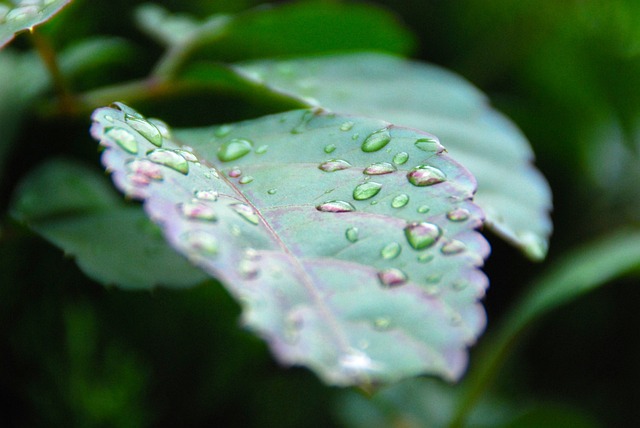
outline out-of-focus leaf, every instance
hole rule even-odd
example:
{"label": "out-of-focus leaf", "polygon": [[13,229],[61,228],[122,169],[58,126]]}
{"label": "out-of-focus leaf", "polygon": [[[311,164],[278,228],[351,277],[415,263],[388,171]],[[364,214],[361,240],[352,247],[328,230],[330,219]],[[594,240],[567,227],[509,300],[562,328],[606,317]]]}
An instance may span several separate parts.
{"label": "out-of-focus leaf", "polygon": [[79,266],[89,276],[106,285],[114,284],[127,288],[149,288],[160,285],[172,287],[184,287],[196,285],[206,279],[205,275],[168,247],[157,227],[147,219],[139,207],[125,205],[103,176],[86,167],[66,160],[53,160],[32,172],[22,183],[16,193],[12,207],[13,216],[76,259]]}
{"label": "out-of-focus leaf", "polygon": [[106,147],[102,161],[113,174],[114,183],[129,196],[145,200],[147,215],[162,226],[168,242],[222,282],[244,306],[243,321],[267,340],[278,359],[286,364],[303,364],[314,369],[328,384],[345,385],[390,382],[422,373],[436,374],[449,379],[458,379],[466,365],[467,349],[485,326],[485,314],[479,303],[488,281],[478,269],[490,248],[476,229],[482,222],[482,212],[470,201],[476,185],[471,175],[446,155],[435,137],[378,120],[301,110],[225,126],[175,131],[175,137],[166,125],[146,118],[120,103],[114,108],[97,109],[93,116],[92,135]]}
{"label": "out-of-focus leaf", "polygon": [[528,410],[507,423],[499,425],[499,427],[506,428],[536,428],[540,427],[557,428],[564,428],[568,427],[577,428],[597,428],[601,426],[597,421],[580,411],[555,404],[549,404],[545,405],[540,405]]}
{"label": "out-of-focus leaf", "polygon": [[12,40],[16,33],[28,30],[32,30],[35,26],[39,25],[47,21],[64,7],[72,1],[70,0],[15,0],[8,4],[5,2],[0,3],[0,48]]}
{"label": "out-of-focus leaf", "polygon": [[332,109],[337,112],[368,115],[430,132],[438,136],[451,155],[470,170],[478,180],[478,190],[475,200],[486,213],[486,225],[499,235],[520,248],[532,259],[540,260],[545,257],[552,226],[549,217],[551,198],[549,186],[543,177],[531,164],[533,154],[526,139],[508,119],[490,107],[484,95],[470,84],[455,74],[431,65],[421,64],[379,54],[356,54],[281,61],[262,61],[242,64],[238,70],[252,80],[289,95],[302,98],[310,104]]}
{"label": "out-of-focus leaf", "polygon": [[99,67],[107,67],[115,63],[124,63],[132,60],[134,55],[134,50],[131,44],[123,39],[112,37],[93,37],[95,38],[84,39],[72,45],[64,50],[60,55],[60,61],[59,65],[64,76],[69,79],[75,78]]}

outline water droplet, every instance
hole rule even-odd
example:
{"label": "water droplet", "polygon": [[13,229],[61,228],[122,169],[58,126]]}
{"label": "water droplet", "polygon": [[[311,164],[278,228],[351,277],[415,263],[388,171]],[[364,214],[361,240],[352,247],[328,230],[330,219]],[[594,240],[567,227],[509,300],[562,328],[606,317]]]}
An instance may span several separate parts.
{"label": "water droplet", "polygon": [[151,123],[144,119],[138,118],[133,116],[125,115],[125,122],[151,143],[157,147],[161,147],[163,142],[163,138],[159,130]]}
{"label": "water droplet", "polygon": [[184,203],[178,204],[178,207],[183,216],[192,219],[198,220],[215,221],[217,220],[217,216],[213,208],[208,205],[198,202],[191,202],[189,203]]}
{"label": "water droplet", "polygon": [[125,129],[120,127],[110,127],[105,129],[105,135],[114,141],[124,150],[129,153],[134,154],[138,154],[138,144],[136,140],[134,135]]}
{"label": "water droplet", "polygon": [[239,167],[234,167],[228,172],[228,176],[232,178],[237,178],[241,176],[242,174],[242,172]]}
{"label": "water droplet", "polygon": [[374,152],[379,150],[386,146],[390,141],[391,137],[387,128],[383,128],[370,134],[364,141],[361,146],[362,151],[367,152]]}
{"label": "water droplet", "polygon": [[399,195],[398,195],[392,200],[391,205],[394,208],[401,208],[405,206],[406,206],[410,199],[408,195],[406,194],[401,194]]}
{"label": "water droplet", "polygon": [[339,129],[342,131],[349,131],[353,128],[354,124],[354,122],[349,121],[342,123]]}
{"label": "water droplet", "polygon": [[359,351],[352,350],[351,353],[343,356],[339,359],[339,363],[343,371],[353,376],[358,375],[362,376],[367,372],[377,371],[380,369],[380,365],[376,363],[367,355]]}
{"label": "water droplet", "polygon": [[136,159],[126,164],[131,173],[128,177],[134,184],[146,186],[153,180],[158,181],[163,179],[161,168],[156,164],[144,159]]}
{"label": "water droplet", "polygon": [[466,245],[462,242],[458,240],[451,240],[451,241],[444,243],[441,248],[441,252],[446,255],[451,255],[458,254],[466,250]]}
{"label": "water droplet", "polygon": [[331,200],[333,201],[328,201],[316,206],[316,210],[323,212],[330,212],[335,213],[350,212],[355,211],[355,207],[351,204],[349,202],[337,200]]}
{"label": "water droplet", "polygon": [[174,152],[180,155],[186,160],[190,162],[197,162],[198,158],[191,152],[186,150],[180,149],[175,149]]}
{"label": "water droplet", "polygon": [[194,192],[194,194],[195,198],[203,200],[213,201],[217,201],[219,194],[217,191],[211,190],[199,190]]}
{"label": "water droplet", "polygon": [[365,200],[373,197],[378,194],[382,187],[382,185],[378,183],[374,182],[366,182],[361,184],[360,184],[354,189],[353,194],[353,198],[356,200]]}
{"label": "water droplet", "polygon": [[370,165],[364,169],[363,173],[367,175],[380,175],[392,173],[397,170],[393,164],[385,162],[377,162],[379,163],[374,163]]}
{"label": "water droplet", "polygon": [[352,165],[348,162],[344,160],[340,159],[332,159],[322,163],[317,167],[321,170],[327,172],[333,172],[350,168]]}
{"label": "water droplet", "polygon": [[430,207],[426,205],[421,205],[417,210],[418,213],[424,214],[430,211]]}
{"label": "water droplet", "polygon": [[391,318],[386,316],[382,316],[375,319],[373,323],[374,329],[380,331],[384,331],[388,330],[391,326]]}
{"label": "water droplet", "polygon": [[452,283],[452,288],[456,291],[462,291],[468,287],[468,282],[464,280],[460,279],[461,280],[457,280]]}
{"label": "water droplet", "polygon": [[245,279],[249,280],[254,279],[258,276],[259,270],[258,262],[257,264],[254,260],[244,259],[239,262],[238,268],[240,275]]}
{"label": "water droplet", "polygon": [[233,130],[233,126],[231,125],[220,125],[214,132],[214,136],[217,138],[222,138],[226,136]]}
{"label": "water droplet", "polygon": [[163,138],[167,139],[171,139],[171,134],[169,126],[167,123],[159,119],[155,118],[146,119],[157,128]]}
{"label": "water droplet", "polygon": [[467,220],[468,219],[470,214],[469,211],[463,208],[457,208],[447,213],[447,217],[449,220],[458,222]]}
{"label": "water droplet", "polygon": [[190,250],[193,250],[204,255],[213,255],[217,254],[219,249],[217,239],[211,233],[203,231],[191,231],[181,235],[181,240],[188,246]]}
{"label": "water droplet", "polygon": [[254,177],[247,175],[248,176],[243,176],[239,181],[240,184],[247,184],[252,182],[253,180],[254,182]]}
{"label": "water droplet", "polygon": [[219,175],[216,169],[212,168],[207,170],[206,169],[203,173],[203,176],[208,179],[211,179],[212,177],[219,178]]}
{"label": "water droplet", "polygon": [[383,247],[380,253],[383,259],[393,259],[399,256],[401,252],[402,249],[400,244],[396,242],[392,242]]}
{"label": "water droplet", "polygon": [[121,111],[121,112],[125,114],[125,117],[128,116],[137,118],[142,119],[145,117],[134,109],[120,102],[115,102],[111,104],[111,107]]}
{"label": "water droplet", "polygon": [[346,239],[350,242],[354,243],[358,241],[359,237],[359,233],[358,228],[354,227],[349,227],[351,228],[346,229],[345,234]]}
{"label": "water droplet", "polygon": [[266,153],[267,149],[268,149],[268,145],[262,145],[257,148],[256,147],[255,153],[258,154],[262,154]]}
{"label": "water droplet", "polygon": [[408,153],[404,152],[398,152],[393,158],[393,162],[398,165],[400,165],[404,164],[408,161],[409,157]]}
{"label": "water droplet", "polygon": [[266,192],[270,195],[273,195],[277,193],[277,189],[273,188],[275,189],[270,189]]}
{"label": "water droplet", "polygon": [[440,170],[434,167],[425,165],[419,165],[411,170],[407,175],[409,182],[415,186],[429,186],[440,183],[446,180],[445,174]]}
{"label": "water droplet", "polygon": [[437,225],[425,222],[421,222],[419,223],[410,223],[404,228],[405,235],[410,245],[417,250],[421,250],[430,247],[438,240],[441,235],[441,230]]}
{"label": "water droplet", "polygon": [[420,253],[417,258],[418,262],[423,263],[427,263],[433,260],[434,259],[434,255],[430,253]]}
{"label": "water droplet", "polygon": [[245,204],[241,203],[236,203],[229,206],[244,219],[250,223],[254,225],[259,225],[259,217],[257,213],[249,206]]}
{"label": "water droplet", "polygon": [[104,118],[107,121],[111,123],[115,122],[114,121],[113,117],[109,115],[105,115]]}
{"label": "water droplet", "polygon": [[222,144],[219,148],[217,154],[218,158],[223,162],[227,162],[239,159],[252,151],[252,144],[249,140],[243,139],[232,139]]}
{"label": "water droplet", "polygon": [[189,170],[189,166],[187,161],[179,154],[171,150],[161,149],[155,149],[147,154],[148,159],[155,163],[163,165],[173,169],[181,173],[186,175]]}
{"label": "water droplet", "polygon": [[432,284],[438,284],[442,279],[443,275],[438,273],[436,274],[432,274],[426,277],[426,282]]}
{"label": "water droplet", "polygon": [[334,144],[329,144],[324,147],[324,152],[328,154],[334,152],[336,149],[336,145]]}
{"label": "water droplet", "polygon": [[436,139],[428,138],[421,138],[423,139],[419,139],[414,143],[417,148],[423,151],[436,153],[438,149],[439,145],[438,141]]}
{"label": "water droplet", "polygon": [[356,140],[359,138],[359,133],[354,133],[351,138],[351,139],[355,141]]}
{"label": "water droplet", "polygon": [[391,268],[378,272],[378,277],[383,286],[390,287],[394,287],[399,286],[405,284],[408,280],[407,275],[402,271],[396,268]]}
{"label": "water droplet", "polygon": [[298,123],[291,131],[292,134],[298,134],[303,133],[306,129],[308,124],[311,120],[313,118],[314,114],[312,110],[308,110],[304,112],[304,113],[301,117]]}

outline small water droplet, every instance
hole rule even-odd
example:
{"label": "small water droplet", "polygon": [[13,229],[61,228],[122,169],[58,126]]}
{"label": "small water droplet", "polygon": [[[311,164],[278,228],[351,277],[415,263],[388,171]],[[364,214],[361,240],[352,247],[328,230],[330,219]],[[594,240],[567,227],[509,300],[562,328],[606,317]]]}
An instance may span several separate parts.
{"label": "small water droplet", "polygon": [[427,286],[423,287],[424,292],[427,296],[432,297],[439,295],[441,292],[440,288],[436,285],[430,285],[432,286]]}
{"label": "small water droplet", "polygon": [[270,189],[266,192],[270,195],[273,195],[277,193],[277,189],[273,188],[274,189]]}
{"label": "small water droplet", "polygon": [[369,199],[373,197],[378,194],[382,187],[383,186],[379,183],[369,181],[358,185],[353,191],[353,198],[356,200],[364,200]]}
{"label": "small water droplet", "polygon": [[269,145],[262,145],[258,147],[257,147],[255,151],[256,154],[263,154],[267,152],[268,146]]}
{"label": "small water droplet", "polygon": [[408,195],[406,194],[402,194],[395,196],[391,203],[392,208],[401,208],[407,205],[410,199]]}
{"label": "small water droplet", "polygon": [[466,245],[461,241],[453,239],[443,244],[441,248],[441,252],[446,255],[451,255],[458,254],[466,250]]}
{"label": "small water droplet", "polygon": [[411,170],[407,175],[409,182],[415,186],[421,187],[434,185],[442,182],[446,180],[445,174],[440,170],[434,167],[425,165],[419,165]]}
{"label": "small water droplet", "polygon": [[355,211],[355,207],[348,202],[339,200],[332,200],[323,203],[315,207],[317,210],[323,212],[339,213]]}
{"label": "small water droplet", "polygon": [[259,217],[257,213],[249,206],[245,204],[241,203],[236,203],[229,206],[244,219],[250,223],[254,225],[259,225]]}
{"label": "small water droplet", "polygon": [[134,154],[138,154],[138,145],[137,141],[132,133],[123,128],[119,127],[110,127],[105,129],[105,135],[111,139],[117,144],[124,150],[129,153]]}
{"label": "small water droplet", "polygon": [[378,272],[378,277],[382,285],[388,287],[394,287],[399,286],[405,284],[408,280],[407,275],[402,271],[396,268],[391,268]]}
{"label": "small water droplet", "polygon": [[396,171],[397,169],[393,164],[385,162],[377,162],[379,163],[374,163],[370,165],[364,169],[363,173],[367,175],[380,175],[392,173]]}
{"label": "small water droplet", "polygon": [[146,186],[153,180],[158,181],[163,180],[163,175],[160,167],[156,164],[144,159],[136,159],[126,164],[128,169],[131,171],[129,178],[134,184]]}
{"label": "small water droplet", "polygon": [[239,167],[234,167],[228,172],[228,176],[232,178],[237,178],[241,176],[242,174],[242,172]]}
{"label": "small water droplet", "polygon": [[462,291],[468,287],[468,282],[464,280],[460,279],[461,280],[457,280],[452,283],[452,288],[456,291]]}
{"label": "small water droplet", "polygon": [[359,133],[354,133],[351,138],[351,139],[355,141],[356,140],[359,138]]}
{"label": "small water droplet", "polygon": [[390,317],[384,316],[380,316],[382,317],[377,317],[373,322],[373,326],[375,330],[381,331],[385,331],[388,330],[391,326],[392,322]]}
{"label": "small water droplet", "polygon": [[198,161],[198,158],[191,152],[186,150],[180,149],[175,149],[174,152],[180,155],[186,160],[190,162],[194,162],[194,163]]}
{"label": "small water droplet", "polygon": [[359,237],[359,232],[357,227],[351,227],[347,229],[346,228],[345,235],[346,239],[350,242],[354,243],[358,241]]}
{"label": "small water droplet", "polygon": [[192,250],[204,255],[213,255],[217,254],[219,249],[217,240],[214,235],[208,232],[195,230],[197,231],[191,231],[186,233],[181,236],[181,240]]}
{"label": "small water droplet", "polygon": [[438,240],[441,235],[441,230],[437,225],[425,222],[421,222],[419,223],[410,223],[404,228],[405,235],[410,245],[417,250],[421,250],[430,247]]}
{"label": "small water droplet", "polygon": [[436,139],[430,138],[421,138],[423,139],[419,139],[414,143],[417,148],[423,151],[436,153],[438,149],[439,145],[438,141]]}
{"label": "small water droplet", "polygon": [[171,139],[171,133],[169,125],[165,122],[159,119],[155,118],[146,119],[157,128],[163,138],[167,139]]}
{"label": "small water droplet", "polygon": [[120,102],[115,102],[111,104],[111,107],[121,111],[121,112],[125,114],[125,119],[127,115],[128,116],[135,117],[135,118],[144,119],[144,116],[138,112],[134,109]]}
{"label": "small water droplet", "polygon": [[254,279],[258,276],[259,270],[258,262],[257,264],[254,260],[244,259],[239,262],[238,268],[240,275],[245,279],[250,280]]}
{"label": "small water droplet", "polygon": [[364,141],[361,146],[362,151],[367,152],[374,152],[379,150],[386,146],[391,140],[391,137],[387,128],[383,128],[370,134]]}
{"label": "small water droplet", "polygon": [[408,161],[409,157],[408,153],[404,152],[398,152],[393,158],[393,163],[400,165],[404,164]]}
{"label": "small water droplet", "polygon": [[231,161],[236,160],[250,153],[252,149],[252,145],[251,141],[244,139],[240,139],[236,138],[228,141],[222,144],[219,148],[217,154],[218,158],[223,162],[227,162]]}
{"label": "small water droplet", "polygon": [[433,260],[434,259],[434,255],[430,253],[420,253],[417,258],[418,262],[423,263],[427,263]]}
{"label": "small water droplet", "polygon": [[226,136],[233,130],[233,126],[231,125],[220,125],[214,132],[214,136],[217,138],[222,138]]}
{"label": "small water droplet", "polygon": [[111,123],[115,122],[113,117],[109,115],[105,115],[104,118],[107,121]]}
{"label": "small water droplet", "polygon": [[240,184],[247,184],[252,182],[253,180],[254,182],[254,177],[247,175],[248,176],[243,176],[239,181]]}
{"label": "small water droplet", "polygon": [[438,273],[436,274],[432,274],[426,277],[426,282],[432,284],[438,284],[442,279],[443,275]]}
{"label": "small water droplet", "polygon": [[194,192],[194,194],[195,198],[203,200],[213,201],[217,201],[219,194],[217,191],[211,190],[199,190]]}
{"label": "small water droplet", "polygon": [[423,205],[417,208],[417,210],[418,213],[424,214],[430,211],[430,207],[426,205]]}
{"label": "small water droplet", "polygon": [[394,259],[400,255],[402,249],[400,244],[396,242],[392,242],[383,247],[380,253],[381,257],[385,259]]}
{"label": "small water droplet", "polygon": [[464,221],[468,219],[470,214],[469,211],[463,208],[457,208],[447,213],[447,218],[452,221],[459,222]]}
{"label": "small water droplet", "polygon": [[324,152],[328,154],[334,152],[336,149],[336,145],[334,144],[329,144],[324,147]]}
{"label": "small water droplet", "polygon": [[147,154],[148,159],[155,163],[163,165],[173,169],[181,173],[186,175],[189,170],[189,166],[187,161],[179,154],[171,150],[161,149],[155,149]]}
{"label": "small water droplet", "polygon": [[333,172],[342,170],[350,168],[352,165],[348,162],[344,160],[340,159],[332,159],[321,163],[318,167],[319,169],[326,172]]}
{"label": "small water droplet", "polygon": [[151,123],[144,119],[138,118],[133,116],[125,115],[125,122],[151,143],[157,147],[161,147],[163,142],[163,138],[159,130]]}
{"label": "small water droplet", "polygon": [[339,129],[342,131],[349,131],[353,128],[354,124],[354,122],[349,121],[342,123]]}
{"label": "small water droplet", "polygon": [[182,214],[184,216],[188,218],[198,220],[213,221],[217,221],[217,216],[214,210],[211,206],[198,202],[192,202],[188,203],[184,203],[178,204],[178,208]]}

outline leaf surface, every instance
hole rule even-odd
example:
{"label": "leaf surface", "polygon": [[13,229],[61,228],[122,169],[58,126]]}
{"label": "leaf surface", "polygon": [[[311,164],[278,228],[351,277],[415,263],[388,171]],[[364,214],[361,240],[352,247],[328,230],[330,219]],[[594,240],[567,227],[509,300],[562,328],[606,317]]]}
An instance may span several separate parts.
{"label": "leaf surface", "polygon": [[64,7],[72,1],[70,0],[41,0],[27,1],[23,0],[21,1],[14,1],[8,4],[5,2],[0,2],[0,48],[12,40],[17,33],[28,30],[47,21]]}
{"label": "leaf surface", "polygon": [[390,121],[397,124],[427,131],[439,137],[443,144],[455,159],[470,170],[478,181],[478,191],[474,201],[486,212],[486,225],[499,235],[520,248],[532,259],[539,260],[545,257],[552,226],[549,217],[551,206],[551,195],[549,187],[542,175],[531,164],[533,154],[526,139],[508,119],[489,106],[484,95],[477,89],[457,75],[432,65],[422,64],[379,54],[362,53],[358,54],[278,61],[261,61],[243,64],[237,69],[254,81],[289,95],[304,99],[312,106],[321,106],[337,112],[366,115]]}
{"label": "leaf surface", "polygon": [[470,201],[476,186],[472,176],[444,153],[434,136],[374,119],[333,115],[320,111],[298,110],[231,125],[176,131],[159,122],[154,123],[120,103],[113,108],[96,109],[91,133],[106,149],[102,159],[117,186],[129,196],[145,200],[147,215],[162,226],[169,243],[220,281],[244,305],[243,322],[267,340],[280,362],[310,366],[328,383],[338,385],[390,382],[422,373],[436,374],[451,380],[459,379],[467,363],[467,346],[473,343],[485,326],[485,313],[478,301],[483,295],[488,281],[478,268],[489,251],[487,242],[475,229],[482,224],[482,211]]}

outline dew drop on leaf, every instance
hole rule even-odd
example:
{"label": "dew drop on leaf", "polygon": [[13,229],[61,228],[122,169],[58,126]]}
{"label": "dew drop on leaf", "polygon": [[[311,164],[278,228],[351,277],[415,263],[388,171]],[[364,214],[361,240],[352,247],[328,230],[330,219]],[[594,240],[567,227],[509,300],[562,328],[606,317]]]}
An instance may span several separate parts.
{"label": "dew drop on leaf", "polygon": [[219,127],[214,131],[214,136],[217,138],[222,138],[226,136],[233,130],[233,126],[231,125],[223,125]]}
{"label": "dew drop on leaf", "polygon": [[392,173],[398,169],[392,164],[387,162],[377,162],[379,163],[374,163],[370,165],[364,169],[363,173],[367,175],[380,175]]}
{"label": "dew drop on leaf", "polygon": [[213,208],[208,205],[198,202],[191,202],[187,203],[178,204],[178,207],[183,216],[190,219],[210,221],[217,221],[217,216]]}
{"label": "dew drop on leaf", "polygon": [[238,167],[234,167],[228,172],[228,176],[232,178],[237,178],[241,176],[242,175],[242,171]]}
{"label": "dew drop on leaf", "polygon": [[31,5],[27,6],[17,7],[9,11],[5,17],[6,20],[20,21],[25,20],[31,18],[35,16],[39,13],[39,9],[36,6]]}
{"label": "dew drop on leaf", "polygon": [[269,145],[262,145],[258,147],[257,147],[255,151],[256,154],[263,154],[267,152],[268,146]]}
{"label": "dew drop on leaf", "polygon": [[387,145],[391,141],[391,137],[387,128],[383,128],[370,134],[364,141],[361,146],[362,151],[367,152],[374,152],[380,150]]}
{"label": "dew drop on leaf", "polygon": [[270,189],[266,192],[270,195],[273,195],[277,193],[277,189],[273,188],[274,189]]}
{"label": "dew drop on leaf", "polygon": [[388,287],[394,287],[398,286],[403,285],[408,281],[408,276],[404,272],[399,269],[395,268],[389,268],[378,272],[378,277],[382,285]]}
{"label": "dew drop on leaf", "polygon": [[252,176],[246,175],[248,176],[243,176],[239,181],[240,184],[246,184],[250,183],[254,181],[254,177]]}
{"label": "dew drop on leaf", "polygon": [[259,270],[258,265],[255,261],[248,259],[244,259],[239,262],[238,268],[240,275],[245,279],[254,279],[258,276]]}
{"label": "dew drop on leaf", "polygon": [[160,132],[153,124],[146,120],[132,116],[125,115],[125,122],[150,142],[157,147],[161,147],[163,142],[163,138]]}
{"label": "dew drop on leaf", "polygon": [[380,253],[382,257],[382,258],[390,260],[390,259],[394,259],[400,255],[401,251],[401,246],[400,244],[396,242],[392,242],[383,247]]}
{"label": "dew drop on leaf", "polygon": [[332,200],[323,203],[315,207],[317,210],[323,212],[339,213],[355,211],[355,207],[348,202],[339,200]]}
{"label": "dew drop on leaf", "polygon": [[416,147],[417,148],[423,151],[436,153],[439,145],[437,141],[433,139],[429,138],[421,138],[423,139],[419,139],[414,143]]}
{"label": "dew drop on leaf", "polygon": [[342,123],[339,129],[342,131],[350,131],[353,127],[355,122],[349,121],[346,122]]}
{"label": "dew drop on leaf", "polygon": [[180,155],[186,160],[190,162],[197,162],[198,160],[196,156],[191,152],[186,150],[180,149],[175,149],[174,152]]}
{"label": "dew drop on leaf", "polygon": [[390,205],[394,208],[401,208],[405,206],[406,206],[410,199],[408,195],[406,194],[402,194],[395,196]]}
{"label": "dew drop on leaf", "polygon": [[259,217],[257,213],[248,205],[241,203],[236,203],[229,206],[241,217],[248,222],[254,225],[259,225]]}
{"label": "dew drop on leaf", "polygon": [[324,152],[328,154],[334,152],[336,149],[336,145],[334,144],[329,144],[324,147]]}
{"label": "dew drop on leaf", "polygon": [[371,182],[366,182],[361,184],[360,184],[354,189],[353,194],[353,198],[356,200],[364,200],[369,199],[373,197],[378,194],[382,187],[381,183]]}
{"label": "dew drop on leaf", "polygon": [[332,159],[322,163],[317,167],[321,170],[327,172],[333,172],[342,170],[350,168],[352,165],[348,162],[344,160],[340,159]]}
{"label": "dew drop on leaf", "polygon": [[144,159],[136,159],[128,163],[127,162],[127,167],[132,174],[129,178],[137,184],[148,184],[152,180],[159,181],[163,179],[161,168],[156,164]]}
{"label": "dew drop on leaf", "polygon": [[398,152],[393,158],[393,163],[400,165],[404,164],[408,161],[409,157],[408,153],[404,152]]}
{"label": "dew drop on leaf", "polygon": [[117,144],[124,150],[129,153],[134,154],[138,154],[138,144],[134,135],[130,132],[123,128],[119,127],[109,127],[105,129],[105,135],[111,139]]}
{"label": "dew drop on leaf", "polygon": [[438,284],[442,279],[443,275],[438,273],[439,274],[432,274],[426,277],[426,282],[432,284]]}
{"label": "dew drop on leaf", "polygon": [[410,245],[417,250],[422,250],[431,246],[438,240],[441,234],[441,230],[437,225],[425,222],[416,223],[411,223],[404,228],[405,235]]}
{"label": "dew drop on leaf", "polygon": [[222,144],[219,148],[217,154],[218,158],[223,162],[227,162],[239,159],[249,153],[252,149],[252,144],[248,139],[232,139]]}
{"label": "dew drop on leaf", "polygon": [[345,234],[346,239],[350,242],[354,243],[358,241],[359,237],[359,232],[358,228],[354,227],[349,227],[351,228],[346,229]]}
{"label": "dew drop on leaf", "polygon": [[149,123],[153,124],[158,130],[163,138],[167,139],[171,139],[171,134],[169,126],[167,123],[159,119],[155,118],[150,118],[148,119],[147,119]]}
{"label": "dew drop on leaf", "polygon": [[445,174],[440,170],[434,167],[425,165],[419,165],[411,170],[407,175],[409,182],[415,186],[423,187],[424,186],[429,186],[440,183],[446,180]]}
{"label": "dew drop on leaf", "polygon": [[417,210],[418,213],[424,214],[430,211],[430,207],[426,205],[423,205],[417,208]]}
{"label": "dew drop on leaf", "polygon": [[217,191],[211,190],[199,190],[194,192],[194,194],[195,198],[203,200],[213,201],[217,201],[219,194]]}
{"label": "dew drop on leaf", "polygon": [[458,254],[462,252],[466,249],[466,245],[462,242],[458,240],[452,240],[445,243],[441,248],[441,252],[445,255],[451,255]]}
{"label": "dew drop on leaf", "polygon": [[211,233],[198,230],[187,232],[181,236],[181,241],[191,250],[204,255],[213,255],[217,254],[219,249],[217,239]]}
{"label": "dew drop on leaf", "polygon": [[390,318],[385,316],[383,316],[376,318],[373,322],[373,326],[375,330],[381,331],[385,331],[389,329],[390,328],[392,323]]}
{"label": "dew drop on leaf", "polygon": [[128,116],[137,118],[142,119],[145,117],[134,109],[120,102],[115,102],[111,104],[111,107],[116,109],[120,111],[125,114],[125,118]]}
{"label": "dew drop on leaf", "polygon": [[166,166],[186,175],[189,171],[189,167],[188,163],[184,157],[177,153],[171,150],[161,149],[155,149],[147,154],[148,159],[153,162],[162,165]]}
{"label": "dew drop on leaf", "polygon": [[468,219],[470,214],[469,211],[463,208],[457,208],[447,213],[447,218],[452,221],[459,222],[464,221]]}
{"label": "dew drop on leaf", "polygon": [[427,263],[433,260],[434,259],[434,255],[430,253],[420,253],[417,258],[418,262],[423,263]]}

